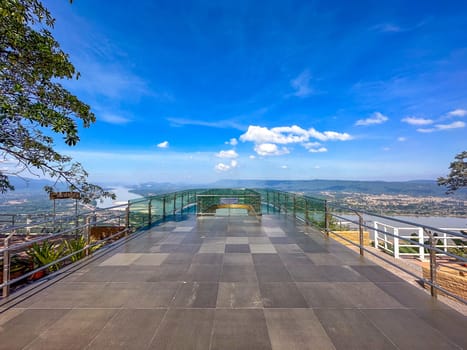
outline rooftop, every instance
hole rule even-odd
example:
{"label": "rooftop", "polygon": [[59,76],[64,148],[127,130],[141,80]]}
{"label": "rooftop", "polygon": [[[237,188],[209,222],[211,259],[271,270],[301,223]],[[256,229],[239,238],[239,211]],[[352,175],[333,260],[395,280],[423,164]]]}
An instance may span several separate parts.
{"label": "rooftop", "polygon": [[3,305],[0,315],[0,349],[118,349],[335,349],[454,349],[467,348],[466,317],[412,285],[312,228],[283,215],[247,216],[246,217],[189,216],[184,220],[164,222],[130,236],[113,249],[99,253],[29,292]]}

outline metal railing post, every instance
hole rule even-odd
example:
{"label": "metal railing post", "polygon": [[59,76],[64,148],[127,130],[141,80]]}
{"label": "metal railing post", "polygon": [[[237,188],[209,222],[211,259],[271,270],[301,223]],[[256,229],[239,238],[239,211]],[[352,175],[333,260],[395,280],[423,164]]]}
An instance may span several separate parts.
{"label": "metal railing post", "polygon": [[176,194],[174,194],[173,205],[173,215],[175,215],[176,211],[176,198],[177,198]]}
{"label": "metal railing post", "polygon": [[324,202],[324,217],[325,231],[327,236],[329,236],[330,223],[329,220],[329,212],[328,203],[326,199]]}
{"label": "metal railing post", "polygon": [[398,228],[394,228],[394,233],[393,231],[394,237],[393,236],[394,243],[393,247],[394,249],[394,257],[398,259],[400,257],[399,246],[399,232]]}
{"label": "metal railing post", "polygon": [[149,199],[148,204],[148,225],[151,225],[152,223],[152,199]]}
{"label": "metal railing post", "polygon": [[293,194],[293,215],[295,220],[297,218],[296,211],[296,196],[297,195]]}
{"label": "metal railing post", "polygon": [[[93,216],[88,216],[86,219],[86,229],[84,230],[85,234],[86,247],[87,246],[88,248],[90,244],[91,232],[91,223],[93,219]],[[89,250],[87,247],[85,251],[85,256],[88,256],[89,254]]]}
{"label": "metal railing post", "polygon": [[166,214],[166,198],[164,195],[163,200],[163,217],[165,220]]}
{"label": "metal railing post", "polygon": [[437,296],[438,292],[436,287],[435,286],[437,283],[437,269],[436,252],[434,249],[436,246],[436,240],[432,232],[428,230],[429,239],[430,253],[429,251],[430,261],[430,280],[431,284],[430,286],[430,290],[432,297],[437,298]]}
{"label": "metal railing post", "polygon": [[306,199],[305,199],[305,224],[308,225],[310,224],[309,221],[308,204],[308,200]]}
{"label": "metal railing post", "polygon": [[[10,252],[9,250],[5,250],[3,253],[3,283],[9,283],[10,279]],[[11,285],[7,284],[3,286],[3,289],[2,294],[4,298],[8,297],[10,293],[10,286]],[[9,246],[9,241],[11,234],[4,239],[4,248],[7,249]]]}
{"label": "metal railing post", "polygon": [[359,252],[361,256],[364,256],[364,249],[363,247],[364,243],[363,220],[363,216],[359,213],[357,213],[359,220]]}
{"label": "metal railing post", "polygon": [[421,260],[421,261],[425,260],[425,249],[423,246],[424,242],[425,230],[424,228],[419,228],[418,232],[419,250],[419,256]]}
{"label": "metal railing post", "polygon": [[125,219],[126,235],[128,234],[130,227],[130,201],[128,201],[128,203],[127,207],[125,211]]}

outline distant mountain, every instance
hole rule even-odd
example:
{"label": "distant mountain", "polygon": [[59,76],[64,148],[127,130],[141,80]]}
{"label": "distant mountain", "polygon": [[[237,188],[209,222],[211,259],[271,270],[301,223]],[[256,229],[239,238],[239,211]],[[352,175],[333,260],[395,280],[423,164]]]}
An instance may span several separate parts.
{"label": "distant mountain", "polygon": [[9,179],[10,183],[15,187],[15,192],[21,191],[22,192],[26,191],[29,192],[33,192],[44,191],[44,186],[53,186],[54,182],[47,180],[42,179],[38,179],[22,178],[14,176],[10,176]]}
{"label": "distant mountain", "polygon": [[286,191],[313,193],[326,192],[347,192],[373,194],[404,194],[414,196],[445,196],[445,189],[437,185],[436,181],[424,180],[397,182],[375,181],[326,180],[237,180],[222,180],[211,184],[211,187],[242,187],[251,188],[269,188]]}

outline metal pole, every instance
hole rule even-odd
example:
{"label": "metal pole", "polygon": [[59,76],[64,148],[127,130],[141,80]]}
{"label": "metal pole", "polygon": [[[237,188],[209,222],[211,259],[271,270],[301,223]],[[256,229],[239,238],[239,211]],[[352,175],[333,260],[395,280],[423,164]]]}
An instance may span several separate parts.
{"label": "metal pole", "polygon": [[308,201],[309,200],[305,199],[305,221],[306,225],[309,225],[309,220],[308,205]]}
{"label": "metal pole", "polygon": [[[4,284],[9,282],[10,280],[10,251],[6,250],[3,252],[3,282]],[[8,297],[10,292],[10,288],[9,284],[5,284],[3,288],[2,294],[4,298]],[[9,236],[4,239],[4,248],[7,249],[9,246],[9,242],[10,236]]]}
{"label": "metal pole", "polygon": [[293,198],[293,215],[296,220],[296,196],[294,193]]}
{"label": "metal pole", "polygon": [[152,200],[150,199],[148,203],[148,224],[151,225],[152,223]]}
{"label": "metal pole", "polygon": [[437,283],[437,269],[436,252],[434,249],[436,246],[436,240],[432,232],[428,231],[429,238],[430,254],[429,252],[430,260],[430,283],[431,281],[430,289],[432,297],[437,298],[438,293],[437,289],[434,285],[438,284]]}
{"label": "metal pole", "polygon": [[[90,244],[91,232],[91,228],[92,216],[88,216],[86,219],[86,223],[85,236],[86,245],[88,248]],[[88,256],[89,254],[89,250],[87,247],[85,251],[85,256]]]}
{"label": "metal pole", "polygon": [[324,203],[324,212],[325,219],[324,217],[325,225],[325,231],[327,236],[329,236],[329,225],[330,227],[329,218],[329,210],[327,200],[325,200]]}
{"label": "metal pole", "polygon": [[359,245],[360,255],[363,256],[364,256],[364,251],[363,246],[364,242],[363,229],[363,216],[359,213],[355,213],[358,215],[359,219]]}
{"label": "metal pole", "polygon": [[173,205],[173,215],[175,215],[176,211],[176,194],[174,194]]}
{"label": "metal pole", "polygon": [[167,217],[166,216],[166,198],[164,195],[163,200],[163,218]]}
{"label": "metal pole", "polygon": [[127,206],[125,215],[125,219],[126,235],[128,234],[130,226],[130,201],[128,201],[128,205]]}

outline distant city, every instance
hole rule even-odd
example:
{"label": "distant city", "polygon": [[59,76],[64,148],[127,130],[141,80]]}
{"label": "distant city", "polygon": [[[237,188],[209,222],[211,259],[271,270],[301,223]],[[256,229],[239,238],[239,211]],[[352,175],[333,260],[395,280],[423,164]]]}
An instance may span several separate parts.
{"label": "distant city", "polygon": [[[176,184],[151,182],[132,186],[124,186],[125,191],[121,191],[122,187],[119,187],[117,202],[127,201],[129,198],[123,193],[136,194],[142,196],[146,196],[192,188],[269,188],[305,194],[314,197],[325,198],[336,204],[375,213],[390,215],[450,216],[467,217],[467,191],[463,190],[459,191],[453,195],[446,195],[443,188],[438,186],[435,181],[419,181],[397,182],[369,181],[320,180],[300,181],[264,180],[223,180],[215,183],[200,185]],[[53,207],[53,203],[42,189],[48,182],[41,180],[32,180],[25,182],[17,178],[14,182],[17,190],[0,195],[0,212],[4,214],[50,212]],[[67,211],[74,208],[74,200],[57,201],[57,211]],[[93,210],[93,206],[80,206],[79,211]]]}

